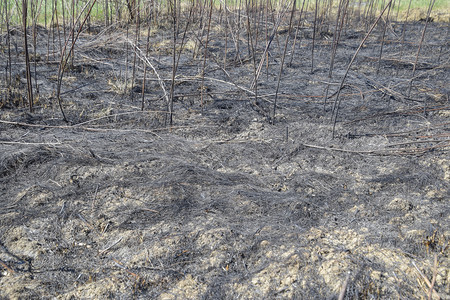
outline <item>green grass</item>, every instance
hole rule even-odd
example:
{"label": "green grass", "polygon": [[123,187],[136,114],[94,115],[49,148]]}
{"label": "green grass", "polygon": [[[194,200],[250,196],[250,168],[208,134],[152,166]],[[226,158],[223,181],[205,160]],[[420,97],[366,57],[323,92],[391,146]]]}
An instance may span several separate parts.
{"label": "green grass", "polygon": [[[50,25],[52,14],[52,0],[28,0],[29,4],[29,19],[28,24],[32,24],[31,7],[32,3],[37,3],[41,5],[37,21],[41,25],[45,24]],[[436,0],[433,8],[432,15],[437,21],[449,21],[450,0]],[[430,2],[430,0],[412,0],[408,20],[416,20],[425,16]],[[14,26],[22,23],[21,15],[21,0],[8,0],[8,7],[10,23]],[[91,22],[104,22],[104,0],[98,0],[91,12]],[[392,12],[396,15],[398,10],[399,19],[405,19],[410,0],[395,0]],[[72,12],[72,0],[64,0],[64,11],[66,20],[69,20]],[[62,1],[58,0],[58,10],[59,24],[62,24]],[[127,11],[126,4],[126,0],[121,0],[120,5],[122,16],[126,15]],[[81,1],[75,0],[76,6],[75,11],[79,13],[86,1]],[[4,8],[5,2],[2,0],[0,2],[1,19],[2,26],[4,23]],[[227,0],[227,5],[231,8],[237,8],[239,0]],[[313,11],[315,0],[306,0],[308,4],[308,10]],[[388,0],[377,0],[377,6],[379,11]],[[277,7],[281,0],[273,0],[273,7]],[[193,0],[180,0],[186,6]],[[359,0],[353,0],[355,8],[359,6]],[[368,4],[370,0],[361,0],[362,5]],[[298,9],[302,4],[302,0],[297,0]],[[337,7],[339,0],[334,0],[333,6]],[[115,7],[114,3],[110,3],[113,8],[113,14],[115,14]],[[219,0],[214,0],[217,6],[220,4]],[[161,3],[165,6],[168,2],[166,1]],[[260,0],[259,4],[267,0]],[[46,3],[46,11],[43,4]],[[441,16],[437,20],[436,16]],[[319,1],[324,2],[324,0]]]}
{"label": "green grass", "polygon": [[[411,3],[411,9],[415,10],[416,9],[424,10],[426,11],[430,5],[430,1],[428,0],[413,0]],[[434,6],[433,5],[433,10],[448,10],[450,7],[450,1],[446,0],[436,0]],[[396,4],[398,3],[397,1],[393,9],[397,10],[398,6],[399,6],[401,12],[402,11],[407,11],[409,3],[409,0],[401,0],[400,5]]]}
{"label": "green grass", "polygon": [[[28,24],[31,24],[32,20],[32,3],[39,3],[40,6],[33,9],[38,11],[37,24],[50,26],[52,15],[52,0],[38,0],[40,1],[32,0],[28,0]],[[14,25],[21,24],[22,20],[22,4],[21,0],[9,0],[8,7],[8,11],[10,23]],[[99,22],[104,21],[104,1],[98,1],[97,1],[92,10],[90,15],[93,22]],[[72,0],[64,0],[64,14],[66,20],[70,20],[72,13]],[[62,1],[58,0],[57,5],[57,11],[59,24],[62,24],[63,10]],[[75,19],[86,3],[85,1],[75,1]],[[4,1],[0,0],[0,8],[2,19],[0,19],[3,25],[4,21]]]}
{"label": "green grass", "polygon": [[[411,4],[408,12],[409,0],[401,0],[399,5],[396,4],[393,9],[395,13],[399,10],[399,20],[405,20],[408,13],[408,21],[409,20],[417,20],[423,18],[425,18],[430,4],[430,0],[415,0],[411,1]],[[446,0],[436,0],[432,9],[431,17],[436,21],[450,22],[450,1]]]}

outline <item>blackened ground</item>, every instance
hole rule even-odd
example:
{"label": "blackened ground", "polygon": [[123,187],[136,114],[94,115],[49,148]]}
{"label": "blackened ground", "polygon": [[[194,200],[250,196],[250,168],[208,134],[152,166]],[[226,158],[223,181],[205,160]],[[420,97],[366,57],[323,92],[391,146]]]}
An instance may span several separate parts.
{"label": "blackened ground", "polygon": [[[411,87],[412,69],[424,23],[406,23],[405,42],[401,43],[402,24],[393,23],[388,32],[380,62],[380,27],[359,54],[341,92],[335,135],[332,139],[332,111],[339,83],[351,58],[365,34],[362,28],[343,31],[332,78],[328,78],[331,41],[326,33],[316,42],[314,67],[311,73],[311,25],[306,24],[299,32],[294,59],[283,70],[275,118],[271,115],[283,47],[273,43],[268,69],[263,68],[257,85],[259,98],[247,91],[253,79],[253,60],[246,60],[246,42],[240,46],[243,63],[233,62],[236,50],[228,45],[228,77],[211,56],[222,63],[225,46],[220,31],[212,34],[205,80],[203,107],[201,103],[201,56],[195,59],[189,46],[181,57],[175,89],[174,126],[166,126],[164,94],[156,75],[148,68],[144,109],[141,113],[142,61],[138,73],[141,79],[125,93],[125,32],[120,29],[95,35],[83,34],[76,50],[76,67],[66,73],[63,83],[63,107],[70,123],[63,122],[54,95],[57,64],[46,63],[46,46],[37,65],[40,97],[32,114],[21,105],[25,84],[21,64],[15,65],[14,76],[17,80],[15,89],[2,91],[0,141],[0,298],[59,298],[260,299],[265,298],[334,299],[344,286],[346,299],[427,298],[433,277],[433,299],[449,297],[450,184],[448,79],[449,75],[448,24],[430,23]],[[170,41],[163,40],[166,35],[152,34],[150,60],[169,90],[171,71]],[[47,30],[39,30],[40,39],[47,40]],[[279,35],[279,45],[283,45],[286,33]]]}

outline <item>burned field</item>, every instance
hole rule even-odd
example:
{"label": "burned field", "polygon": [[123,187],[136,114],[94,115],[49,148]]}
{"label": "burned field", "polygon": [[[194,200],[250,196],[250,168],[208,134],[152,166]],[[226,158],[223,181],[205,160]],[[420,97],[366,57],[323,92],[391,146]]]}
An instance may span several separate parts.
{"label": "burned field", "polygon": [[[13,54],[9,71],[2,66],[1,77],[8,78],[1,87],[0,138],[0,297],[7,299],[39,298],[236,299],[338,299],[386,299],[447,298],[450,293],[449,252],[450,180],[449,135],[450,131],[448,23],[420,21],[396,22],[381,18],[363,45],[359,47],[376,18],[369,21],[353,19],[338,33],[330,19],[316,24],[314,14],[306,13],[289,28],[289,13],[284,18],[246,24],[237,32],[238,15],[232,10],[228,16],[216,14],[202,32],[195,23],[178,22],[181,29],[174,48],[171,22],[136,29],[136,25],[92,26],[80,32],[71,57],[60,80],[57,34],[48,28],[35,28],[39,47],[32,51],[31,72],[35,95],[31,113],[28,107],[25,63],[22,56]],[[23,52],[19,27],[9,37],[14,51]],[[0,60],[9,61],[4,43]],[[60,108],[56,92],[61,81]]]}

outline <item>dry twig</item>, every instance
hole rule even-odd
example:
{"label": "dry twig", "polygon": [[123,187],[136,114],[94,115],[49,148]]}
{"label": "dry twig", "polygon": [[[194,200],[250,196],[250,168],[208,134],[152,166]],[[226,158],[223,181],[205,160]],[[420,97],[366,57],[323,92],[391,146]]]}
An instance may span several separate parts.
{"label": "dry twig", "polygon": [[413,260],[412,263],[415,268],[417,272],[430,289],[431,292],[434,292],[434,294],[438,300],[440,299],[440,297],[438,293],[437,293],[433,287],[433,286],[426,276],[420,270],[417,266]]}

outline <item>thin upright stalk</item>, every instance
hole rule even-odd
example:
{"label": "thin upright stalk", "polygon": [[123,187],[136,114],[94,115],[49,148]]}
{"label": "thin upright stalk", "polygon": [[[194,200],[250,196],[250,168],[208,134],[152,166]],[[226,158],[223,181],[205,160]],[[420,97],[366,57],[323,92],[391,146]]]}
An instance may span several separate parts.
{"label": "thin upright stalk", "polygon": [[109,15],[108,17],[109,9],[109,0],[105,0],[104,3],[104,15],[105,27],[108,27],[109,25]]}
{"label": "thin upright stalk", "polygon": [[[58,35],[59,47],[59,52],[62,53],[63,49],[62,43],[61,32],[58,19],[59,19],[58,15],[58,11],[57,0],[54,1],[55,5],[55,18],[57,31]],[[54,28],[53,30],[53,35],[54,33]],[[54,53],[56,53],[55,50]],[[63,31],[65,32],[65,30]],[[64,34],[65,37],[65,33]]]}
{"label": "thin upright stalk", "polygon": [[313,35],[312,40],[311,59],[311,73],[313,73],[314,67],[314,51],[315,47],[316,31],[317,24],[318,6],[318,1],[320,0],[315,0],[315,12],[314,16]]}
{"label": "thin upright stalk", "polygon": [[276,123],[275,122],[276,111],[277,101],[280,84],[283,68],[287,50],[289,40],[292,28],[293,17],[294,15],[296,4],[296,0],[294,0],[292,8],[291,13],[288,32],[285,43],[281,62],[278,78],[277,83],[277,87],[276,89],[274,102],[273,109],[272,124]]}
{"label": "thin upright stalk", "polygon": [[[47,40],[47,50],[46,59],[47,63],[49,62],[50,50],[50,38],[52,34],[54,31],[52,27],[53,27],[53,8],[52,11],[52,16],[50,22],[50,27],[48,31]],[[51,1],[52,3],[52,8],[53,6],[53,1]]]}
{"label": "thin upright stalk", "polygon": [[[124,69],[125,67],[125,72],[124,77],[125,75],[124,82],[124,89],[123,93],[125,94],[127,93],[128,79],[128,73],[129,55],[129,43],[130,42],[126,42],[125,57],[125,64]],[[129,25],[127,21],[126,26],[126,40],[128,41],[129,37]]]}
{"label": "thin upright stalk", "polygon": [[427,15],[424,28],[423,29],[421,36],[421,38],[418,49],[416,55],[415,61],[413,65],[413,70],[411,79],[409,84],[408,97],[410,97],[412,87],[412,83],[415,76],[416,68],[419,56],[424,39],[427,27],[430,20],[430,15],[435,2],[435,0],[430,0],[429,9],[428,7]]}
{"label": "thin upright stalk", "polygon": [[389,21],[389,16],[391,8],[391,5],[389,5],[388,11],[386,17],[384,26],[381,39],[380,51],[379,53],[377,69],[376,73],[378,76],[381,65],[382,54],[384,45],[386,32]]}
{"label": "thin upright stalk", "polygon": [[[189,11],[189,15],[184,29],[182,38],[179,49],[177,58],[176,67],[175,69],[178,70],[178,67],[182,52],[184,48],[189,27],[191,25],[194,9],[194,4],[193,1]],[[178,34],[178,30],[179,22],[177,22],[177,32]],[[180,15],[180,11],[179,14],[177,15]]]}
{"label": "thin upright stalk", "polygon": [[332,78],[332,75],[335,57],[340,38],[340,34],[341,34],[345,19],[346,3],[348,3],[348,0],[341,0],[339,3],[338,12],[337,14],[335,28],[333,36],[332,48],[330,62],[328,78]]}
{"label": "thin upright stalk", "polygon": [[8,1],[9,0],[4,0],[5,7],[5,11],[6,27],[7,32],[6,36],[7,40],[8,54],[7,69],[5,73],[6,81],[8,87],[12,86],[11,85],[12,79],[12,66],[11,57],[12,59],[11,52],[11,39],[9,23]]}
{"label": "thin upright stalk", "polygon": [[252,90],[256,84],[261,72],[262,68],[267,57],[267,54],[272,43],[276,35],[281,22],[287,9],[283,9],[276,20],[274,20],[274,26],[272,30],[272,32],[267,42],[259,63],[259,64],[256,71],[255,77],[253,80],[252,84],[250,86]]}
{"label": "thin upright stalk", "polygon": [[[75,25],[75,0],[72,0],[72,5],[71,22],[71,26],[73,29],[74,31]],[[70,56],[70,65],[73,69],[74,63],[74,49],[71,49]],[[73,34],[72,35],[72,45],[74,42],[74,38],[75,38]]]}
{"label": "thin upright stalk", "polygon": [[[139,42],[140,34],[139,35],[140,29],[140,7],[138,2],[138,5],[136,9],[136,17],[135,36],[135,44],[137,48],[139,46]],[[133,87],[135,83],[136,69],[137,55],[137,51],[134,51],[133,67],[132,72],[132,78],[131,82],[132,87]],[[133,92],[133,89],[131,89],[131,96],[132,100],[134,96]]]}
{"label": "thin upright stalk", "polygon": [[[304,10],[306,0],[303,0],[302,5],[299,16],[299,18],[296,29],[293,43],[292,47],[290,60],[289,65],[292,65],[295,54],[295,48],[297,41],[298,31],[299,31],[302,19],[302,15]],[[301,43],[301,38],[299,42]]]}
{"label": "thin upright stalk", "polygon": [[22,0],[22,17],[23,21],[24,39],[24,47],[25,57],[26,69],[27,87],[27,91],[29,107],[30,112],[32,112],[33,102],[33,94],[32,83],[30,65],[29,54],[28,49],[27,28],[27,21],[28,1],[26,0]]}
{"label": "thin upright stalk", "polygon": [[[271,0],[266,0],[264,7],[265,13],[264,12],[265,30],[265,38],[266,46],[269,40],[269,26],[268,21],[269,13],[268,11],[269,7],[269,3],[267,3]],[[269,80],[269,56],[267,52],[265,57],[266,63],[266,80]]]}
{"label": "thin upright stalk", "polygon": [[[349,0],[341,0],[339,6],[338,11],[338,15],[336,20],[335,29],[333,36],[333,39],[330,63],[328,76],[331,80],[332,76],[335,58],[337,52],[337,48],[339,43],[342,30],[344,26],[346,13],[348,6]],[[330,85],[331,84],[327,84],[326,91],[323,100],[324,105],[323,108],[325,112],[326,107]]]}
{"label": "thin upright stalk", "polygon": [[31,8],[33,24],[33,50],[35,54],[34,57],[33,61],[34,71],[34,76],[35,86],[37,97],[39,97],[39,89],[37,77],[37,56],[36,58],[37,50],[37,18],[38,16],[37,3],[31,3]]}
{"label": "thin upright stalk", "polygon": [[210,7],[208,19],[207,31],[206,40],[204,48],[204,53],[202,70],[201,75],[201,108],[203,112],[204,104],[204,82],[206,63],[208,55],[208,47],[210,31],[210,27],[211,23],[213,6],[213,0],[210,0]]}
{"label": "thin upright stalk", "polygon": [[[246,11],[247,29],[247,37],[246,42],[247,40],[247,45],[248,57],[251,58],[253,53],[255,52],[252,52],[253,45],[252,32],[251,34],[250,20],[249,1],[250,0],[246,0]],[[253,57],[254,59],[254,54]]]}
{"label": "thin upright stalk", "polygon": [[46,29],[47,27],[47,0],[44,0],[44,23]]}
{"label": "thin upright stalk", "polygon": [[235,40],[236,50],[235,61],[240,61],[241,65],[242,63],[242,62],[240,54],[240,42],[239,44],[240,38],[240,32],[241,14],[241,8],[242,0],[239,0],[238,12],[238,16],[236,24],[236,29]]}
{"label": "thin upright stalk", "polygon": [[178,20],[177,15],[177,0],[173,0],[172,12],[173,32],[173,39],[172,60],[173,58],[172,65],[172,73],[170,95],[169,99],[168,108],[169,126],[173,126],[173,113],[174,91],[175,86],[176,68],[176,56],[177,32],[177,28],[178,28],[177,24]]}
{"label": "thin upright stalk", "polygon": [[[61,5],[62,17],[63,25],[62,23],[63,29],[63,33],[64,41],[68,40],[67,39],[66,32],[66,27],[65,14],[66,8],[65,10],[64,3],[65,3],[64,0],[61,0]],[[55,0],[56,4],[58,0]]]}
{"label": "thin upright stalk", "polygon": [[[56,96],[61,112],[63,116],[63,121],[68,122],[63,109],[60,95],[63,76],[70,56],[70,52],[73,48],[89,15],[92,9],[96,2],[96,0],[92,0],[92,3],[88,10],[86,15],[83,21],[80,25],[76,35],[71,46],[69,50],[69,54],[66,56],[66,51],[70,36],[66,41],[63,49],[61,55],[58,71],[58,78]],[[78,19],[80,19],[83,13],[88,6],[91,0],[88,1],[80,13]],[[73,27],[72,29],[71,35],[76,34]]]}
{"label": "thin upright stalk", "polygon": [[344,85],[345,80],[352,65],[356,58],[356,57],[364,44],[374,29],[385,12],[391,4],[393,0],[389,0],[388,4],[386,5],[378,17],[369,30],[357,49],[350,62],[347,67],[346,71],[340,83],[337,93],[332,112],[332,120],[333,124],[332,133],[333,138],[334,138],[335,132],[335,128],[337,120],[338,113],[341,100],[339,97],[342,89]]}
{"label": "thin upright stalk", "polygon": [[[410,9],[412,1],[413,0],[409,0],[408,8],[407,11],[406,15],[405,20],[402,25],[401,43],[401,48],[399,56],[401,59],[403,56],[403,52],[405,47],[404,45],[405,37],[405,33],[406,29],[405,29],[409,16]],[[400,68],[397,68],[396,73],[396,75],[398,75]]]}
{"label": "thin upright stalk", "polygon": [[226,71],[227,61],[228,41],[228,26],[229,22],[228,17],[228,13],[227,0],[224,0],[224,6],[225,20],[224,24],[225,34],[224,32],[225,37],[224,54],[223,65],[223,67]]}
{"label": "thin upright stalk", "polygon": [[[146,78],[147,70],[147,64],[144,63],[144,69],[142,86],[141,95],[141,111],[143,111],[144,110],[145,98]],[[148,23],[146,47],[146,52],[145,54],[147,58],[149,51],[151,29],[151,14]]]}
{"label": "thin upright stalk", "polygon": [[254,94],[255,98],[254,102],[256,105],[258,98],[258,74],[256,60],[256,56],[254,47],[253,42],[252,33],[249,14],[249,7],[248,0],[246,0],[247,23],[247,25],[248,38],[247,42],[250,42],[249,49],[249,55],[250,53],[250,48],[251,50],[251,57],[253,58],[254,78],[254,85],[251,87],[254,88]]}

